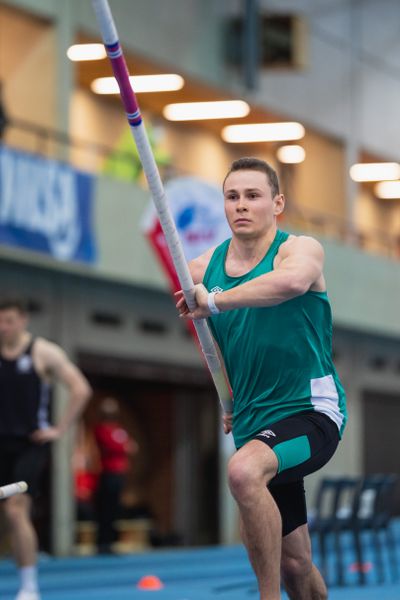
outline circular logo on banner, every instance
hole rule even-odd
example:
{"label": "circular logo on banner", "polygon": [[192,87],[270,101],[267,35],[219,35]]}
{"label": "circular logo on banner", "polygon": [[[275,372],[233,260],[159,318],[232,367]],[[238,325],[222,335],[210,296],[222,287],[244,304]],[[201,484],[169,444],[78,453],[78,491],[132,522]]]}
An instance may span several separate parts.
{"label": "circular logo on banner", "polygon": [[222,191],[216,186],[193,177],[181,177],[170,181],[165,185],[165,189],[186,257],[188,261],[200,255],[211,247],[219,244],[232,235],[225,217]]}

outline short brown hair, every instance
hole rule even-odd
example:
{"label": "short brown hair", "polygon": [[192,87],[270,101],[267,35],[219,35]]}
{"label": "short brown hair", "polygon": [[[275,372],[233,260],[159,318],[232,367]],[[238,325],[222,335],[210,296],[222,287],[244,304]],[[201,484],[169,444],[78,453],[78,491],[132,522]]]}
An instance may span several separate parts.
{"label": "short brown hair", "polygon": [[268,181],[271,188],[273,197],[280,194],[278,177],[276,171],[266,162],[260,159],[253,157],[244,157],[234,161],[224,179],[222,188],[224,188],[227,177],[234,172],[242,170],[253,170],[262,172],[266,174]]}
{"label": "short brown hair", "polygon": [[17,311],[21,314],[26,315],[28,312],[28,308],[27,304],[23,299],[17,298],[5,298],[0,300],[0,311],[9,310],[13,309]]}

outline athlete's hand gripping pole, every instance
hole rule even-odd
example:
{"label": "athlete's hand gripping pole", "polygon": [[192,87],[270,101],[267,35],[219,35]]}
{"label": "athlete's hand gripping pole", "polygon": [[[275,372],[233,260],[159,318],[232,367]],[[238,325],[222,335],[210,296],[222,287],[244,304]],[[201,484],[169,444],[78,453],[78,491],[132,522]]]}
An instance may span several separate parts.
{"label": "athlete's hand gripping pole", "polygon": [[[133,137],[135,141],[143,168],[160,221],[187,304],[190,310],[195,309],[194,284],[184,254],[180,239],[171,213],[157,166],[147,136],[136,97],[129,80],[129,75],[117,32],[107,0],[92,0],[93,5],[105,47],[113,69],[114,75],[118,83],[122,100]],[[231,394],[210,332],[205,319],[194,321],[197,335],[205,358],[213,379],[223,410],[228,413],[232,412],[232,403]]]}

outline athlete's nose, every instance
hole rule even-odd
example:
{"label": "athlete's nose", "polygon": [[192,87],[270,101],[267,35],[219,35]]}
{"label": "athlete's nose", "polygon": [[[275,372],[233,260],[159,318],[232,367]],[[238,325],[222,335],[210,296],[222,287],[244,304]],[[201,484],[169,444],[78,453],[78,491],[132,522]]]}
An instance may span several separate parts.
{"label": "athlete's nose", "polygon": [[247,210],[247,206],[245,200],[246,199],[242,196],[240,196],[238,200],[237,206],[237,210],[241,212],[245,211]]}

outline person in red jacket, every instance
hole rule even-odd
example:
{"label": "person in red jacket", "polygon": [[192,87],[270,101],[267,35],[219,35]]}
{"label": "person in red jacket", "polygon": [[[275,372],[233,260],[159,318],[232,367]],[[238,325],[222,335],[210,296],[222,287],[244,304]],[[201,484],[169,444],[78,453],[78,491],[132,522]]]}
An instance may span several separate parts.
{"label": "person in red jacket", "polygon": [[138,452],[138,444],[129,435],[120,423],[118,402],[113,398],[108,397],[103,400],[100,407],[100,422],[94,427],[94,434],[100,453],[101,471],[97,495],[97,543],[98,553],[112,553],[112,544],[115,539],[115,533],[114,524],[119,512],[121,495],[126,475],[130,467],[130,457]]}

